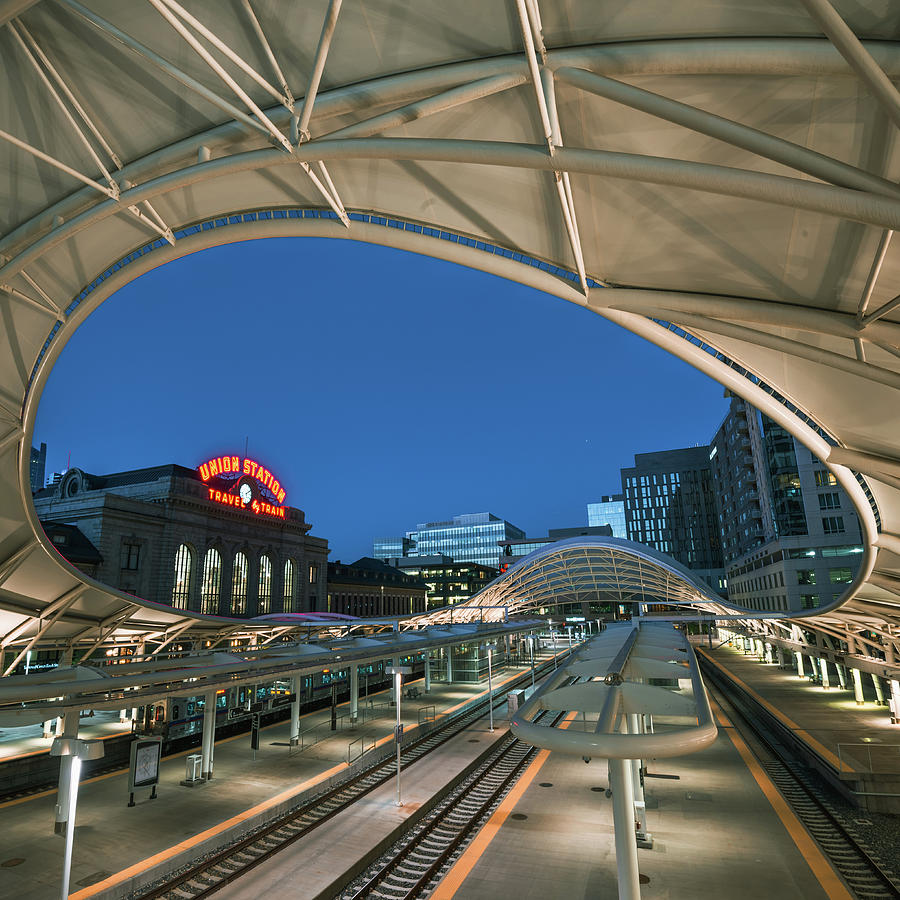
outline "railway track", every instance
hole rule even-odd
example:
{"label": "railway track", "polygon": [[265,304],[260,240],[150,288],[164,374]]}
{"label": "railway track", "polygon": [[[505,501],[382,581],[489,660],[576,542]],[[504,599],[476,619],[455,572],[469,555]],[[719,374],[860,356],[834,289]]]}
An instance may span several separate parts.
{"label": "railway track", "polygon": [[[396,762],[391,758],[375,764],[349,781],[314,798],[225,848],[190,865],[133,894],[131,900],[197,900],[208,896],[251,870],[347,808],[364,795],[384,784],[396,775]],[[486,699],[461,716],[454,718],[428,735],[403,747],[401,751],[401,771],[450,740],[486,713],[488,703]],[[531,682],[531,674],[528,670],[509,687],[520,687]],[[542,675],[553,667],[552,659],[535,670]],[[499,702],[495,694],[494,703]]]}
{"label": "railway track", "polygon": [[[411,900],[428,894],[434,882],[440,879],[515,782],[523,770],[538,752],[536,748],[509,735],[487,760],[420,822],[378,860],[358,879],[341,892],[335,900]],[[554,724],[566,714],[561,712],[553,720]]]}
{"label": "railway track", "polygon": [[863,845],[854,830],[837,809],[827,789],[800,758],[779,737],[780,725],[754,701],[738,690],[712,666],[700,659],[704,680],[713,687],[735,723],[750,731],[752,737],[751,746],[770,778],[807,830],[859,900],[883,900],[887,898],[900,898],[900,880]]}

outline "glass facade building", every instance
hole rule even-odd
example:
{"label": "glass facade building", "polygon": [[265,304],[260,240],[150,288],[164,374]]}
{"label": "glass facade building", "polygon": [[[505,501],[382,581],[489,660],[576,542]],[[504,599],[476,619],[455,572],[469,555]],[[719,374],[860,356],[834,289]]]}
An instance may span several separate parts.
{"label": "glass facade building", "polygon": [[648,545],[680,562],[708,583],[715,590],[723,594],[725,589],[724,568],[719,533],[717,512],[707,447],[698,447],[648,453],[636,454],[634,467],[621,470],[628,540]]}
{"label": "glass facade building", "polygon": [[[439,555],[450,556],[455,562],[470,562],[498,568],[502,542],[524,538],[526,532],[489,512],[455,516],[452,520],[419,524],[416,531],[407,532],[406,538],[380,538],[373,542],[373,555],[381,560],[405,556],[409,557]],[[406,552],[395,552],[404,546],[405,541]]]}
{"label": "glass facade building", "polygon": [[611,527],[613,536],[618,538],[627,539],[628,537],[624,498],[622,494],[601,496],[601,501],[587,504],[588,525],[592,527],[607,525]]}

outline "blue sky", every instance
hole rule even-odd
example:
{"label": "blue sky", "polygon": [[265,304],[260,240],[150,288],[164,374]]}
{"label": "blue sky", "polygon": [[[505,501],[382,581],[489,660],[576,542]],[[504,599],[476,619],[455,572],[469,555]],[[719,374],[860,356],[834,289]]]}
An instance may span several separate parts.
{"label": "blue sky", "polygon": [[173,462],[192,467],[214,455],[243,452],[244,446],[282,480],[288,503],[304,510],[315,534],[329,539],[331,558],[349,561],[370,553],[372,537],[404,533],[418,523],[489,510],[539,537],[549,528],[586,524],[586,503],[619,489],[619,467],[631,465],[633,453],[707,443],[727,410],[722,387],[680,361],[588,311],[526,287],[448,263],[355,242],[308,238],[258,240],[205,251],[146,274],[107,300],[73,336],[52,373],[40,404],[34,438],[48,443],[48,474],[71,464],[97,474]]}

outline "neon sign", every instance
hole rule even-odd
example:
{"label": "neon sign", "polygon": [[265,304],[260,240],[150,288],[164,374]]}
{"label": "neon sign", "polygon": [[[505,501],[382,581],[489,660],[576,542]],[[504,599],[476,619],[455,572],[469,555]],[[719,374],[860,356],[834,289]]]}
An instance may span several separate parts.
{"label": "neon sign", "polygon": [[251,458],[228,455],[211,458],[197,467],[202,482],[208,483],[208,499],[213,502],[262,515],[282,519],[286,519],[284,503],[286,492],[276,477],[266,468]]}

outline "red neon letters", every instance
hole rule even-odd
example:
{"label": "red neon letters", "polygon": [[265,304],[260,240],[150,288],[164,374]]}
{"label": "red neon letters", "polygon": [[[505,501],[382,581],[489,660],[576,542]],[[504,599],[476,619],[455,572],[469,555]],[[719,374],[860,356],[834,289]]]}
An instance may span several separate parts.
{"label": "red neon letters", "polygon": [[279,482],[271,472],[250,458],[241,459],[237,456],[220,456],[209,460],[197,467],[202,480],[206,482],[214,477],[227,474],[248,475],[254,478],[262,485],[270,491],[280,504],[284,504],[286,493]]}
{"label": "red neon letters", "polygon": [[246,508],[239,496],[210,488],[208,488],[208,499],[223,505],[252,510],[256,514],[285,519],[285,507],[273,505],[263,501],[253,500]]}

